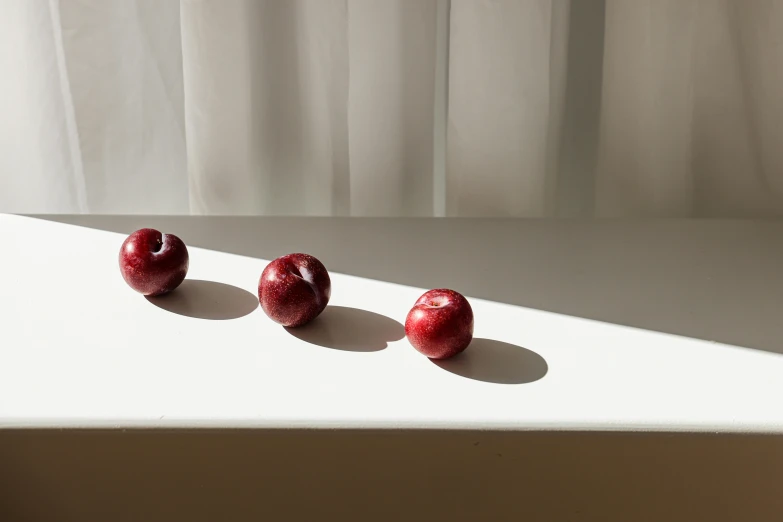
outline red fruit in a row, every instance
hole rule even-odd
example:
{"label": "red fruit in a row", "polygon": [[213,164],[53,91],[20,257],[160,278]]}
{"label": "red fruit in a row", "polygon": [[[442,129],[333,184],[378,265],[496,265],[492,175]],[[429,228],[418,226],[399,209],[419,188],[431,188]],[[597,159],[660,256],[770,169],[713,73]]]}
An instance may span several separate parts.
{"label": "red fruit in a row", "polygon": [[[325,266],[313,256],[302,253],[294,253],[277,258],[266,266],[258,282],[258,296],[261,307],[269,318],[284,326],[293,328],[305,325],[321,314],[328,304],[331,294],[331,279]],[[414,348],[431,359],[446,359],[464,351],[471,342],[473,334],[473,311],[467,299],[457,292],[447,289],[435,289],[427,292],[418,299],[408,314],[405,323],[406,336]],[[132,233],[122,244],[119,257],[120,270],[124,279],[131,288],[147,296],[158,296],[175,290],[185,279],[189,266],[189,255],[185,243],[176,236],[145,228]]]}

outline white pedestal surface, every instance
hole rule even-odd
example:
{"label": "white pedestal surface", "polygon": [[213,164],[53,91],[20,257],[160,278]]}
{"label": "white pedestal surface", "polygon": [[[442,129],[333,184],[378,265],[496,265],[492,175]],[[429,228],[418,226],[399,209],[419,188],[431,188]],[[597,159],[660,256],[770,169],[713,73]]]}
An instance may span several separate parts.
{"label": "white pedestal surface", "polygon": [[[731,520],[779,520],[778,486],[783,476],[783,324],[781,320],[783,223],[714,221],[595,222],[496,220],[50,216],[36,217],[0,215],[0,492],[1,520],[216,520],[268,516],[308,519],[320,513],[345,520],[496,520],[526,516],[536,520]],[[331,272],[333,289],[329,308],[311,326],[289,331],[268,320],[256,303],[257,280],[268,260],[297,250],[319,257]],[[401,322],[423,290],[451,287],[467,295],[475,314],[475,342],[460,358],[436,364],[419,355],[406,341]],[[190,247],[190,270],[186,282],[172,295],[148,300],[129,289],[119,275],[117,255],[126,234],[147,225],[180,236]]]}

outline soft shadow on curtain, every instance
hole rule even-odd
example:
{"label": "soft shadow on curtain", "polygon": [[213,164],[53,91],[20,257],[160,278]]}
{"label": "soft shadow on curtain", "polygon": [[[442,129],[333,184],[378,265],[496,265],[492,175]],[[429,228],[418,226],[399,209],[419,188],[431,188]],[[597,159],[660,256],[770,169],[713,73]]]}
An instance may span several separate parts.
{"label": "soft shadow on curtain", "polygon": [[0,14],[0,212],[457,216],[565,216],[748,217],[783,216],[783,3],[774,0],[468,0],[206,0],[4,0]]}

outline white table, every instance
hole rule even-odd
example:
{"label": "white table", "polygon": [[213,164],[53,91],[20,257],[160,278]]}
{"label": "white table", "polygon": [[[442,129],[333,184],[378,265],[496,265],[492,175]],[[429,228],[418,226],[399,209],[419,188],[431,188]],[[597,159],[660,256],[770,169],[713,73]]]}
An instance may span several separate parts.
{"label": "white table", "polygon": [[[0,215],[0,434],[5,440],[0,469],[69,469],[73,470],[49,481],[50,491],[105,474],[80,471],[67,452],[87,450],[100,469],[100,454],[138,453],[139,459],[120,458],[126,470],[142,463],[182,471],[188,455],[174,440],[193,440],[213,450],[198,453],[207,462],[226,464],[224,436],[253,455],[256,437],[306,458],[285,461],[269,479],[313,467],[349,476],[342,484],[373,482],[357,458],[384,463],[375,481],[407,476],[402,462],[445,483],[458,477],[455,461],[466,460],[477,483],[511,495],[507,503],[492,496],[466,503],[453,520],[472,512],[547,516],[549,520],[625,520],[646,496],[622,477],[641,459],[647,471],[636,479],[660,487],[678,463],[694,458],[711,495],[734,492],[733,477],[716,482],[711,462],[732,463],[754,493],[754,502],[713,504],[711,518],[742,513],[763,516],[782,504],[772,493],[783,476],[783,331],[782,222],[598,222],[486,220],[136,217],[67,216],[31,217]],[[329,309],[311,327],[291,332],[269,321],[257,306],[256,283],[267,260],[292,251],[307,251],[322,260],[332,274],[333,291]],[[476,321],[474,344],[457,360],[436,364],[416,353],[403,337],[402,323],[411,305],[425,288],[452,287],[470,298]],[[184,285],[169,297],[148,300],[130,290],[120,276],[116,257],[125,234],[146,225],[178,235],[189,245],[191,267]],[[549,470],[547,462],[567,453],[582,471],[555,474],[542,483],[515,466],[499,471],[500,454],[531,469]],[[631,488],[637,503],[613,505],[584,484],[596,480],[608,488]],[[550,503],[514,503],[514,483],[534,490]],[[90,514],[88,498],[71,492],[68,503],[79,520]],[[669,492],[667,505],[697,499],[685,484]],[[634,514],[634,520],[645,520],[678,514],[651,507]],[[456,494],[460,486],[430,486],[433,496]],[[120,496],[125,483],[101,479],[98,483]],[[588,488],[562,496],[555,484]],[[15,474],[5,471],[6,486],[19,491]],[[176,452],[181,464],[167,467],[161,462]],[[203,508],[190,514],[188,520],[210,519]],[[59,448],[48,460],[41,457],[42,448]],[[323,452],[340,456],[341,472]],[[12,501],[12,513],[31,514]],[[415,505],[418,489],[404,490]],[[318,483],[336,495],[342,489]]]}

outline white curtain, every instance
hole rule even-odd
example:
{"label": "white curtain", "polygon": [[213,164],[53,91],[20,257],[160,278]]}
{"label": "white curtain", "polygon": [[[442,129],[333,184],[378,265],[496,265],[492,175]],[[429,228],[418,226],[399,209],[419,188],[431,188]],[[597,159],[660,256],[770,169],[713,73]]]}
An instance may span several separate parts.
{"label": "white curtain", "polygon": [[759,217],[783,216],[783,1],[767,0],[0,0],[0,211],[42,213],[267,214],[383,216]]}

